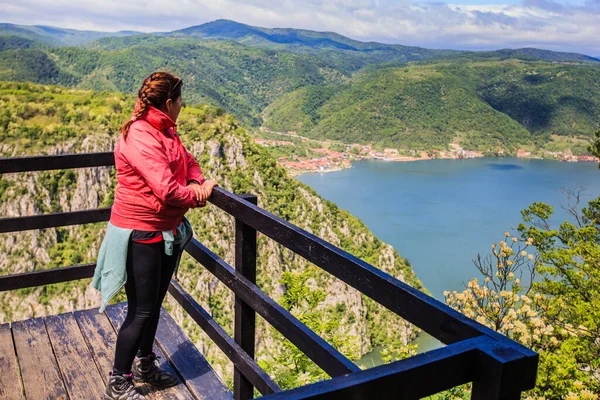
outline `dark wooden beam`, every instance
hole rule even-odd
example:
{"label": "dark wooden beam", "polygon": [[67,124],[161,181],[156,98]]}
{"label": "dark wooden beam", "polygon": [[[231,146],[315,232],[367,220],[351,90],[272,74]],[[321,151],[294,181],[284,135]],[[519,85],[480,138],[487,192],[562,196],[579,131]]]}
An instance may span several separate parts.
{"label": "dark wooden beam", "polygon": [[169,292],[191,317],[208,335],[235,365],[236,369],[240,371],[249,381],[254,386],[263,394],[269,394],[281,391],[279,387],[258,365],[224,330],[178,283],[172,280],[169,288]]}
{"label": "dark wooden beam", "polygon": [[[235,244],[235,269],[251,283],[256,285],[257,249],[257,231],[236,218],[235,225],[236,229]],[[254,359],[255,355],[255,334],[256,322],[255,311],[236,294],[235,297],[235,308],[234,339],[249,356]],[[234,367],[234,400],[245,400],[254,398],[254,388],[251,383],[237,367]],[[250,194],[241,194],[241,198],[257,206],[257,197]]]}
{"label": "dark wooden beam", "polygon": [[84,264],[81,265],[57,268],[32,272],[0,276],[0,292],[38,286],[89,278],[93,277],[96,264]]}
{"label": "dark wooden beam", "polygon": [[374,399],[380,400],[419,399],[462,384],[470,382],[475,378],[474,369],[469,367],[477,361],[478,348],[487,342],[487,338],[474,338],[457,343],[385,365],[286,391],[261,398],[267,400],[302,400],[306,399],[317,400],[351,400]]}
{"label": "dark wooden beam", "polygon": [[61,155],[55,155],[11,158],[0,158],[0,174],[9,173],[65,169],[76,168],[106,166],[112,166],[115,164],[113,152],[104,152],[100,153],[75,154]]}
{"label": "dark wooden beam", "polygon": [[338,376],[362,370],[349,360],[318,335],[312,331],[286,310],[224,261],[194,238],[185,249],[209,271],[219,279],[247,304],[251,306],[254,310],[273,326],[327,373],[331,376]]}
{"label": "dark wooden beam", "polygon": [[42,229],[73,225],[77,225],[108,221],[110,218],[111,208],[102,208],[100,209],[87,210],[59,213],[20,217],[8,218],[0,219],[0,233],[24,231],[27,230]]}

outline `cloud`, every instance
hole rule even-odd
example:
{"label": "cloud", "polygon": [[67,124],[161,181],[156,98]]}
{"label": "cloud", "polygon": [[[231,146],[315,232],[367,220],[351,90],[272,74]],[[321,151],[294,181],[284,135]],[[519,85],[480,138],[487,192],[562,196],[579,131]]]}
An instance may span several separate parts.
{"label": "cloud", "polygon": [[587,0],[579,5],[548,0],[523,0],[519,5],[467,5],[405,0],[160,0],[110,0],[94,1],[68,0],[0,0],[0,18],[8,22],[30,25],[43,24],[69,28],[108,31],[122,30],[155,31],[170,31],[223,18],[257,26],[270,27],[287,27],[336,32],[359,40],[378,41],[435,48],[476,49],[480,50],[513,47],[537,47],[560,51],[573,51],[600,56],[600,0]]}

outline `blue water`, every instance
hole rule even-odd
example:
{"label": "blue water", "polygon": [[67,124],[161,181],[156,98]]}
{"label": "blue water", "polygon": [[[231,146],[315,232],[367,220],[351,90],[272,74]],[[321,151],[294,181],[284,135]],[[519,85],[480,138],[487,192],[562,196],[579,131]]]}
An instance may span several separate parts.
{"label": "blue water", "polygon": [[488,254],[492,243],[502,241],[504,231],[514,232],[521,219],[520,211],[536,200],[555,206],[556,216],[553,220],[558,223],[568,218],[560,207],[566,200],[563,190],[567,188],[575,189],[581,186],[586,188],[581,197],[583,204],[600,194],[600,171],[596,163],[565,163],[541,160],[481,158],[465,160],[434,160],[411,162],[360,161],[353,164],[353,168],[333,173],[300,175],[298,179],[315,189],[317,193],[361,219],[376,236],[390,244],[404,257],[410,261],[417,276],[435,298],[442,300],[444,290],[461,290],[467,281],[479,275],[471,260],[479,254]]}
{"label": "blue water", "polygon": [[361,161],[353,163],[353,168],[333,173],[300,175],[298,179],[315,189],[317,193],[361,219],[376,236],[390,244],[404,257],[410,261],[418,277],[435,298],[443,299],[443,290],[458,290],[463,288],[463,283],[477,275],[471,260],[479,253],[488,254],[491,244],[503,240],[504,231],[513,231],[521,220],[520,211],[535,201],[542,201],[555,206],[557,223],[568,218],[560,207],[566,200],[563,189],[586,187],[581,198],[584,203],[600,195],[600,171],[595,163],[566,163],[542,160],[480,158],[465,160],[433,160],[410,162]]}

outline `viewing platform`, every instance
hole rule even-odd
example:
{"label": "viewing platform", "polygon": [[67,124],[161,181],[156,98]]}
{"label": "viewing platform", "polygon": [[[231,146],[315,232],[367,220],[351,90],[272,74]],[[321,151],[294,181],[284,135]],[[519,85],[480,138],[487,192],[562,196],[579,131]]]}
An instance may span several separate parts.
{"label": "viewing platform", "polygon": [[[217,186],[209,202],[235,218],[235,265],[231,266],[194,238],[185,250],[202,266],[235,293],[234,337],[229,336],[202,306],[173,279],[168,292],[234,364],[233,391],[229,390],[171,316],[163,309],[154,351],[161,357],[162,365],[178,374],[181,384],[167,390],[154,391],[149,387],[142,387],[150,399],[230,399],[243,400],[253,398],[257,389],[265,400],[294,399],[418,399],[467,383],[472,383],[472,400],[518,400],[523,391],[534,388],[539,354],[468,318],[455,310],[335,246],[257,206],[257,198],[252,195],[235,195]],[[261,290],[256,284],[257,231],[299,255],[438,339],[447,346],[405,359],[363,370],[328,343]],[[110,305],[102,315],[94,308],[0,325],[0,399],[100,399],[111,369],[117,330],[126,313],[125,304]],[[332,378],[290,390],[283,390],[255,361],[256,312]],[[114,166],[113,153],[83,154],[0,159],[0,174],[61,169]],[[110,208],[0,219],[0,233],[103,222],[109,220]],[[0,292],[89,278],[93,276],[95,264],[84,264],[11,275],[0,276]]]}
{"label": "viewing platform", "polygon": [[[72,312],[0,325],[0,399],[22,399],[24,394],[27,399],[101,399],[109,377],[107,371],[111,371],[117,332],[126,315],[126,303],[108,306],[103,314],[94,309]],[[177,375],[180,381],[178,385],[164,390],[154,391],[151,386],[141,385],[140,390],[150,399],[208,399],[223,400],[232,399],[232,394],[177,324],[163,308],[153,351],[160,357],[160,367]]]}

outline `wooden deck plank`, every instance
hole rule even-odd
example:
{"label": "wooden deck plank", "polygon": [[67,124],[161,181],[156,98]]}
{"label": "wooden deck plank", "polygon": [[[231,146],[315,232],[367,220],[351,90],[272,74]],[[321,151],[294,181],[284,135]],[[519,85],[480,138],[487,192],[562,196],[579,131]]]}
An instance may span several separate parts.
{"label": "wooden deck plank", "polygon": [[70,399],[75,400],[87,400],[93,398],[100,398],[104,392],[104,386],[100,374],[72,312],[58,315],[45,317],[45,323],[49,338]]}
{"label": "wooden deck plank", "polygon": [[67,394],[58,366],[55,360],[44,322],[41,317],[24,321],[12,322],[12,328],[16,351],[21,371],[25,394],[27,400],[48,399],[67,400]]}
{"label": "wooden deck plank", "polygon": [[184,379],[193,394],[197,396],[201,399],[216,400],[228,400],[232,399],[232,394],[206,360],[179,326],[165,310],[161,308],[161,315],[156,336],[160,346],[169,357],[175,367]]}
{"label": "wooden deck plank", "polygon": [[23,399],[23,390],[15,352],[14,349],[14,344],[10,327],[8,323],[0,324],[0,399],[14,400],[19,399]]}
{"label": "wooden deck plank", "polygon": [[116,334],[112,325],[104,313],[98,313],[96,309],[91,310],[77,311],[74,314],[79,326],[93,358],[100,372],[103,383],[107,385],[113,366],[113,361],[116,342]]}
{"label": "wooden deck plank", "polygon": [[[160,357],[159,364],[160,368],[177,376],[180,382],[179,384],[173,387],[162,390],[158,390],[151,385],[141,384],[139,389],[148,399],[157,400],[177,399],[184,400],[192,400],[196,399],[185,384],[183,383],[180,375],[173,368],[168,361],[169,359],[165,355],[161,349],[157,346],[155,341],[153,348],[154,353]],[[117,332],[126,317],[126,303],[120,303],[120,304],[107,307],[106,314]],[[116,342],[116,333],[115,335],[115,344]],[[112,369],[112,363],[110,368]]]}

